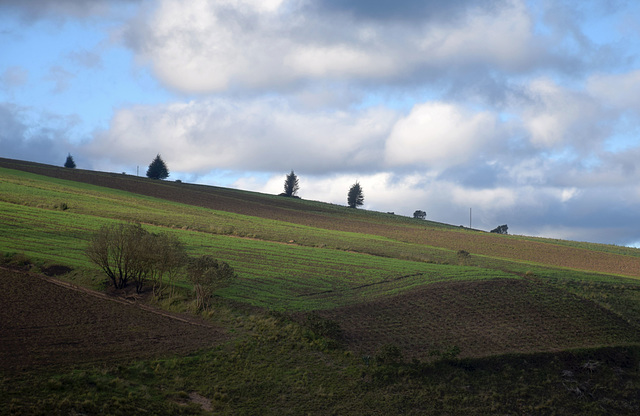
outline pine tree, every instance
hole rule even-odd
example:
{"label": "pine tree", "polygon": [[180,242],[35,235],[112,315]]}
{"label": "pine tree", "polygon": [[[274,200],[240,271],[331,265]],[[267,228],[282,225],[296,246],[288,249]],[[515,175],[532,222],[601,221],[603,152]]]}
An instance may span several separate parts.
{"label": "pine tree", "polygon": [[66,161],[64,165],[65,168],[72,168],[70,169],[76,168],[76,165],[70,153],[69,153],[67,157]]}
{"label": "pine tree", "polygon": [[362,187],[360,185],[358,181],[353,185],[352,185],[348,193],[348,206],[351,208],[356,208],[359,206],[363,205],[364,200],[364,196],[362,191]]}
{"label": "pine tree", "polygon": [[165,179],[169,176],[169,172],[165,163],[162,159],[159,154],[158,154],[149,166],[146,175],[148,178],[155,179]]}
{"label": "pine tree", "polygon": [[284,187],[284,191],[283,196],[291,197],[295,197],[299,189],[299,183],[298,179],[293,170],[287,175],[285,180]]}

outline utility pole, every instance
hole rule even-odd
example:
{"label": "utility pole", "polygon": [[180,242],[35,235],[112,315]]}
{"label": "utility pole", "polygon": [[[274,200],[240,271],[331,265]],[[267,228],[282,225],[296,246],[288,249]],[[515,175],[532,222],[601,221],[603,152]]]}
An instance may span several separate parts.
{"label": "utility pole", "polygon": [[472,226],[472,208],[470,208],[469,227],[471,230]]}

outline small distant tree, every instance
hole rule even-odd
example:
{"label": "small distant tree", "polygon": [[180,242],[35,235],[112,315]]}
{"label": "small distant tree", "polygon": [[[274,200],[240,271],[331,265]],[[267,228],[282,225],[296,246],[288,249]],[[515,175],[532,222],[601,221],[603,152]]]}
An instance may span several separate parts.
{"label": "small distant tree", "polygon": [[363,205],[364,197],[361,185],[357,182],[352,185],[348,193],[348,206],[351,208],[356,208],[359,206]]}
{"label": "small distant tree", "polygon": [[281,196],[291,197],[295,197],[299,189],[299,183],[298,179],[293,170],[286,177],[284,184],[284,191]]}
{"label": "small distant tree", "polygon": [[151,163],[148,168],[146,175],[148,178],[155,179],[165,179],[169,176],[169,172],[167,167],[165,163],[162,159],[160,155],[158,154]]}
{"label": "small distant tree", "polygon": [[421,210],[416,210],[413,214],[413,218],[418,219],[424,220],[426,217],[426,212]]}
{"label": "small distant tree", "polygon": [[203,255],[193,259],[189,263],[187,269],[187,276],[193,285],[196,299],[196,307],[198,310],[207,309],[210,305],[211,300],[215,291],[229,285],[233,280],[237,278],[237,274],[229,264],[223,261],[219,261],[209,255]]}
{"label": "small distant tree", "polygon": [[490,231],[492,233],[504,234],[508,234],[508,227],[505,223],[504,225],[501,225]]}
{"label": "small distant tree", "polygon": [[76,168],[76,165],[73,158],[69,152],[64,165],[65,168],[69,168],[71,169]]}

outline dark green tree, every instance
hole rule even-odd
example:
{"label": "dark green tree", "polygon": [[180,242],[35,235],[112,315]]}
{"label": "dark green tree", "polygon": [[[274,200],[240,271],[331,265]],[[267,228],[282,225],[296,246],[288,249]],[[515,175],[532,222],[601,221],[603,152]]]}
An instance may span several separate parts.
{"label": "dark green tree", "polygon": [[76,168],[76,165],[73,158],[69,152],[66,161],[64,165],[65,168],[72,168],[70,169]]}
{"label": "dark green tree", "polygon": [[280,195],[290,197],[295,197],[299,189],[299,183],[298,179],[293,170],[286,177],[284,185],[284,192]]}
{"label": "dark green tree", "polygon": [[506,234],[504,235],[508,234],[508,227],[505,223],[504,225],[501,225],[490,231],[491,233]]}
{"label": "dark green tree", "polygon": [[359,206],[363,205],[364,197],[361,185],[356,180],[356,183],[352,185],[348,193],[348,206],[351,208],[356,208]]}
{"label": "dark green tree", "polygon": [[165,179],[169,176],[169,172],[165,163],[162,159],[159,154],[158,154],[149,166],[146,175],[148,178],[155,179]]}
{"label": "dark green tree", "polygon": [[422,219],[423,221],[426,217],[426,212],[421,210],[416,210],[413,214],[413,218],[418,219]]}

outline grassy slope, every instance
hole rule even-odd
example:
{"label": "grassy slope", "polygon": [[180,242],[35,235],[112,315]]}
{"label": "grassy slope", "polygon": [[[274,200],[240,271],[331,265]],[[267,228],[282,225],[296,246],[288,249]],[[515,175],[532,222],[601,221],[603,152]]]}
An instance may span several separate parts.
{"label": "grassy slope", "polygon": [[[219,188],[161,182],[119,175],[77,171],[0,159],[0,252],[22,252],[40,260],[68,264],[80,269],[91,268],[82,254],[89,235],[102,224],[115,220],[142,221],[155,229],[178,233],[192,252],[212,252],[231,263],[243,278],[220,294],[227,298],[280,310],[318,310],[321,315],[341,322],[353,351],[372,354],[388,342],[401,346],[405,356],[426,360],[431,349],[459,346],[466,357],[510,352],[563,350],[569,348],[638,343],[640,312],[638,250],[609,246],[495,235],[384,214],[350,210],[337,206]],[[320,377],[304,386],[288,386],[319,406],[310,396],[323,397],[331,410],[342,408],[336,400],[361,400],[372,389],[371,399],[384,409],[375,392],[392,394],[417,406],[415,397],[446,394],[457,397],[450,385],[419,392],[406,378],[384,375],[385,382],[359,390],[362,386],[343,371],[361,372],[351,359],[344,363],[331,354],[320,361],[331,362],[327,378],[338,372],[348,380],[351,390],[360,392],[354,397]],[[300,377],[295,371],[325,373],[312,358],[315,344],[282,333],[280,325],[272,324],[265,339],[232,354],[247,354],[244,375],[238,382],[253,386],[252,395],[263,401],[262,388],[249,381],[267,369],[248,365],[251,360],[271,361],[269,352],[283,347],[276,341],[284,337],[302,351],[291,356],[292,363],[278,361],[266,365],[270,372],[283,372],[274,382],[285,386]],[[240,399],[247,391],[226,392],[225,387],[191,384],[183,388],[221,397],[218,409],[234,413],[241,405],[250,410],[252,405]],[[180,358],[182,371],[163,369],[175,377],[200,371]],[[507,396],[486,401],[502,411],[519,411],[505,402]],[[201,364],[216,367],[225,354],[211,352]],[[47,178],[1,167],[8,166],[80,181]],[[293,406],[289,400],[278,395],[272,406]],[[631,386],[637,385],[637,371],[625,373]],[[225,365],[214,370],[228,375],[237,367]],[[456,255],[461,248],[473,253],[467,258]],[[559,365],[550,360],[541,371]],[[365,376],[377,380],[378,369]],[[477,394],[473,406],[480,406],[482,401]],[[113,377],[127,379],[118,370]],[[299,370],[286,373],[290,364]],[[611,378],[612,387],[622,380]]]}

